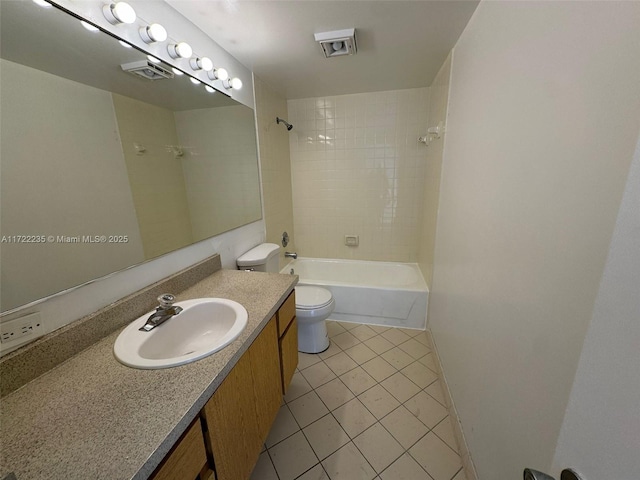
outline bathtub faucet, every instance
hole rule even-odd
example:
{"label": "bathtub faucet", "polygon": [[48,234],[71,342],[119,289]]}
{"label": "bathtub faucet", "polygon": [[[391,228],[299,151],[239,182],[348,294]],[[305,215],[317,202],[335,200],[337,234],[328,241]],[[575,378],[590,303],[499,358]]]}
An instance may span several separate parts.
{"label": "bathtub faucet", "polygon": [[297,253],[293,252],[285,252],[284,256],[290,258],[297,259]]}

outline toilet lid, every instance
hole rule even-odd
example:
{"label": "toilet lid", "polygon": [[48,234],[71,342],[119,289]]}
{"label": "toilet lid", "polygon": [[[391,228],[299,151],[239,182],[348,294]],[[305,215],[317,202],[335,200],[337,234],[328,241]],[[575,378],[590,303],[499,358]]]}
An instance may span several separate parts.
{"label": "toilet lid", "polygon": [[313,309],[325,306],[331,302],[332,298],[331,292],[321,287],[309,286],[295,286],[296,300],[296,308],[303,309]]}

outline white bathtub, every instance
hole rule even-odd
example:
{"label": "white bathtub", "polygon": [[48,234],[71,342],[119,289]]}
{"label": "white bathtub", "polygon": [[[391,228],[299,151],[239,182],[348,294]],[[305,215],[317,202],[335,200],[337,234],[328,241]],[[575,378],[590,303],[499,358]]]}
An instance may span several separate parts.
{"label": "white bathtub", "polygon": [[299,285],[315,285],[324,287],[331,291],[336,303],[331,319],[360,323],[422,329],[426,328],[426,319],[428,296],[428,289],[417,264],[410,264],[382,262],[306,258],[301,257],[288,263],[280,272],[290,274],[291,270],[300,277]]}

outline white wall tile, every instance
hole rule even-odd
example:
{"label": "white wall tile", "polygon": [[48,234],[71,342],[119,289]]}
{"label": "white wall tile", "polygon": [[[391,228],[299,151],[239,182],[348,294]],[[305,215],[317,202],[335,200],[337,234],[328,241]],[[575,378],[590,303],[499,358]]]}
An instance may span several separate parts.
{"label": "white wall tile", "polygon": [[[302,256],[410,262],[417,261],[419,246],[418,234],[422,220],[420,211],[423,197],[426,150],[416,139],[426,133],[429,95],[427,87],[416,89],[344,95],[334,97],[288,100],[288,115],[298,123],[290,135],[291,168],[294,224],[298,251]],[[360,247],[346,247],[343,240],[346,234],[360,235]]]}

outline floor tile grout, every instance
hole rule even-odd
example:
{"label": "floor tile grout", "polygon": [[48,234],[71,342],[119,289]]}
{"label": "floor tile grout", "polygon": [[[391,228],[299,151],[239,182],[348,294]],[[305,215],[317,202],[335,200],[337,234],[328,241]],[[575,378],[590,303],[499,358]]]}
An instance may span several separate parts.
{"label": "floor tile grout", "polygon": [[[412,335],[401,329],[388,328],[379,332],[371,329],[374,334],[362,340],[351,332],[355,329],[362,326],[358,325],[347,330],[341,322],[335,323],[345,330],[330,334],[331,344],[329,348],[334,348],[331,354],[325,357],[315,357],[319,360],[311,364],[305,364],[303,369],[295,368],[297,372],[311,389],[289,400],[284,400],[281,408],[286,407],[298,429],[288,435],[269,447],[265,446],[267,454],[278,480],[283,480],[275,467],[270,450],[297,433],[301,432],[317,461],[295,478],[299,478],[320,464],[327,478],[330,478],[323,462],[340,450],[350,444],[357,450],[375,474],[374,478],[378,478],[400,458],[406,454],[431,478],[430,474],[426,471],[418,459],[413,456],[409,450],[431,433],[450,450],[460,457],[459,453],[452,448],[442,437],[435,432],[436,428],[450,416],[448,408],[426,390],[440,380],[440,374],[420,361],[433,352],[429,345],[417,339],[424,331],[419,331]],[[378,424],[402,449],[402,453],[396,457],[385,467],[379,473],[354,441]],[[315,423],[327,417],[327,415],[331,415],[333,419],[345,434],[348,441],[329,453],[324,455],[322,459],[314,449],[305,430]],[[386,418],[401,407],[406,408],[426,430],[406,448],[382,422]],[[374,422],[362,431],[353,436],[346,431],[334,412],[354,400],[358,400],[359,404],[373,417]],[[447,410],[447,414],[430,428],[407,407],[407,403],[422,393],[426,394],[428,398]],[[290,404],[311,393],[315,394],[327,412],[304,427],[302,427],[298,419],[290,408]],[[389,395],[398,404],[379,418],[369,408],[360,397],[378,385],[382,387],[382,391]],[[338,405],[330,408],[326,401],[318,394],[317,390],[337,379],[353,397]],[[398,400],[389,387],[385,387],[382,383],[399,372],[412,386],[419,390],[404,401]],[[358,393],[341,378],[357,369],[361,368],[374,382]],[[420,365],[420,369],[426,369],[436,377],[423,388],[402,371],[412,365],[417,363]],[[379,358],[394,369],[392,373],[379,380],[375,377],[382,377],[383,375],[372,376],[362,365]],[[304,371],[322,363],[333,376],[327,379],[322,378],[320,383],[316,385],[316,379],[313,386],[305,376]],[[343,371],[335,365],[336,370],[341,371],[340,375],[329,366],[328,360],[344,352],[347,359],[356,365]],[[373,352],[375,356],[361,363],[345,351],[358,346],[363,345]],[[393,364],[382,355],[397,348],[412,360],[408,364],[402,365],[407,359],[399,359]],[[390,343],[392,347],[379,352],[369,347],[366,342],[379,337]],[[356,342],[348,345],[344,348],[332,338],[349,332]],[[427,350],[423,355],[416,357],[420,350],[413,344],[413,354],[400,347],[411,340],[414,340]],[[399,342],[398,334],[389,332],[393,330],[408,336]],[[398,343],[393,342],[386,337],[393,337]],[[461,470],[457,470],[451,478],[455,477]],[[366,331],[360,335],[365,336],[371,333]],[[332,327],[333,331],[338,327]],[[382,333],[388,333],[385,337]],[[404,348],[409,349],[409,345]],[[390,357],[389,353],[386,357]]]}

